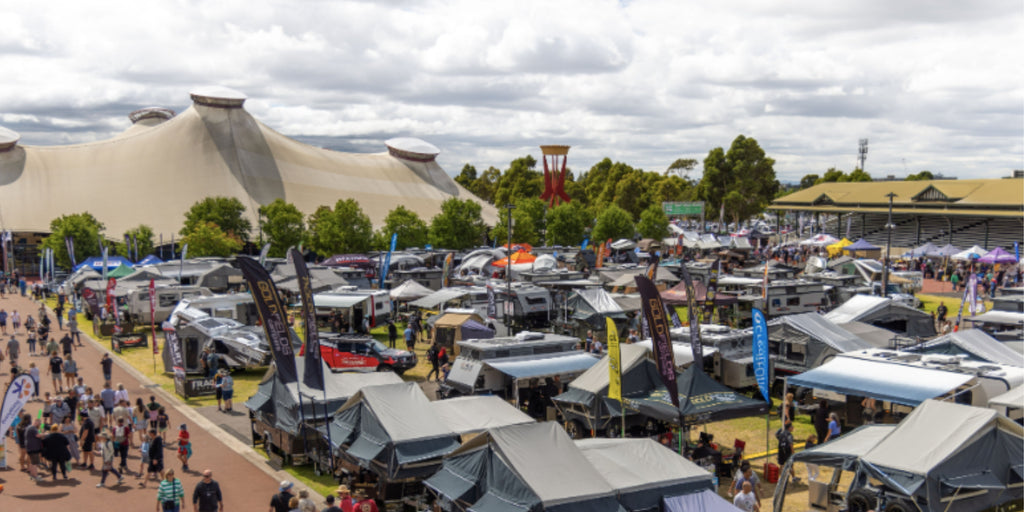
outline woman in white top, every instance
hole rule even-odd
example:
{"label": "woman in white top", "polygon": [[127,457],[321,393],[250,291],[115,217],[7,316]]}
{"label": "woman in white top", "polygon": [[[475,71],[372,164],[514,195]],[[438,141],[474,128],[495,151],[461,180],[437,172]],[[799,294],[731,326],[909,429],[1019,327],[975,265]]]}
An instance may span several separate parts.
{"label": "woman in white top", "polygon": [[116,404],[121,402],[122,400],[127,403],[130,404],[129,396],[127,391],[122,383],[117,383],[117,389],[114,396],[114,403]]}

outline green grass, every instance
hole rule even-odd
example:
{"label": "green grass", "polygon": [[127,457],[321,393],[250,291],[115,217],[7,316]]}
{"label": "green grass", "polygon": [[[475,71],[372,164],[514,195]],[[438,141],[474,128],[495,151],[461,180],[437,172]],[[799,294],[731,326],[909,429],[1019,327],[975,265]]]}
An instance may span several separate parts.
{"label": "green grass", "polygon": [[[961,299],[934,295],[922,294],[915,295],[921,302],[921,309],[928,313],[934,313],[941,302],[945,302],[948,311],[946,317],[955,319],[957,311],[960,306]],[[993,306],[993,302],[989,300],[982,300],[987,311],[991,310]],[[965,315],[967,315],[967,307],[965,306]]]}

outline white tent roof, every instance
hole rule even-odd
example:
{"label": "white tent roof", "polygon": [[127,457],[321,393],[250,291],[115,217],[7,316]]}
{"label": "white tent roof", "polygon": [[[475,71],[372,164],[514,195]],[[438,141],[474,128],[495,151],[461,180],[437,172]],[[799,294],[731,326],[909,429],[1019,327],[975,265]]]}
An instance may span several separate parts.
{"label": "white tent roof", "polygon": [[993,407],[1024,408],[1024,384],[1011,389],[1005,393],[991,398],[988,402],[988,407]]}
{"label": "white tent roof", "polygon": [[[256,227],[258,207],[280,198],[293,204],[306,216],[321,206],[334,206],[339,199],[355,199],[377,227],[391,209],[401,204],[427,220],[440,212],[441,203],[452,196],[480,202],[483,219],[489,226],[498,220],[497,210],[455,183],[431,156],[408,150],[409,143],[374,154],[341,153],[308,145],[285,136],[258,121],[240,105],[243,100],[232,94],[222,98],[202,94],[192,96],[196,104],[165,122],[136,124],[129,132],[113,139],[76,145],[48,147],[19,145],[0,154],[0,175],[11,177],[0,184],[0,214],[7,230],[49,232],[51,219],[61,215],[88,211],[106,225],[106,234],[122,233],[141,223],[151,226],[155,233],[178,233],[186,211],[198,200],[212,196],[237,197],[246,207],[245,214]],[[95,201],[99,194],[118,200]]]}
{"label": "white tent roof", "polygon": [[393,384],[363,387],[358,393],[350,398],[338,411],[344,411],[363,402],[374,414],[393,442],[447,436],[453,433],[436,412],[418,384],[411,381]]}
{"label": "white tent roof", "polygon": [[973,376],[968,374],[904,365],[882,361],[871,360],[839,356],[816,368],[789,378],[790,385],[829,390],[840,393],[871,397],[906,405],[915,406],[925,400],[941,396],[972,380]]}
{"label": "white tent roof", "polygon": [[534,423],[535,420],[499,397],[494,395],[481,395],[460,397],[430,402],[433,409],[450,430],[460,435],[510,425],[530,423]]}
{"label": "white tent roof", "polygon": [[[609,356],[605,356],[569,384],[570,387],[583,389],[592,393],[597,393],[609,384]],[[646,358],[648,349],[636,344],[628,344],[622,343],[620,347],[622,374],[634,367]]]}
{"label": "white tent roof", "polygon": [[916,408],[893,431],[861,458],[868,463],[913,474],[924,474],[975,440],[977,436],[987,431],[990,424],[1024,437],[1024,428],[993,410],[928,399]]}
{"label": "white tent roof", "polygon": [[974,246],[951,256],[951,259],[958,260],[969,260],[979,258],[984,255],[988,252],[983,248],[976,245]]}
{"label": "white tent roof", "polygon": [[689,480],[712,479],[712,474],[650,438],[633,439],[629,438],[614,439],[594,438],[574,441],[577,446],[596,469],[620,492],[631,491],[658,486],[668,482]]}
{"label": "white tent roof", "polygon": [[411,279],[402,283],[388,292],[392,300],[401,301],[408,301],[418,299],[430,295],[434,291]]}

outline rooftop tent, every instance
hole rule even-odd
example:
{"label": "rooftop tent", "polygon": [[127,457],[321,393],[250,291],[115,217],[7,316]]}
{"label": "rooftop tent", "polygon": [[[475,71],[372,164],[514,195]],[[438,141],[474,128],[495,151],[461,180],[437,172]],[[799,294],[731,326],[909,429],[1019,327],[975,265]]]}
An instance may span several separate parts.
{"label": "rooftop tent", "polygon": [[605,317],[621,320],[627,319],[624,312],[606,291],[600,288],[585,288],[576,290],[574,294],[570,296],[566,303],[566,308],[572,312],[571,318],[587,323],[596,330],[602,330],[606,328]]}
{"label": "rooftop tent", "polygon": [[[627,271],[620,274],[611,281],[607,286],[616,287],[628,287],[633,288],[636,286],[635,281],[635,276],[647,273],[645,268],[638,268],[632,271]],[[680,280],[677,276],[667,269],[663,267],[659,266],[656,270],[654,281],[659,283],[663,282],[674,283]],[[613,273],[607,273],[610,277],[616,275]]]}
{"label": "rooftop tent", "polygon": [[[929,399],[913,411],[887,436],[861,457],[861,467],[872,477],[881,481],[884,486],[906,495],[926,499],[929,510],[954,512],[982,510],[998,504],[1021,499],[1024,489],[1020,484],[1024,471],[1024,427],[990,409],[974,407]],[[959,499],[948,499],[954,495],[964,495]]]}
{"label": "rooftop tent", "polygon": [[565,512],[616,511],[623,510],[615,498],[615,491],[557,423],[545,422],[494,428],[466,443],[445,459],[441,469],[424,483],[440,496],[457,503],[464,509],[476,512]]}
{"label": "rooftop tent", "polygon": [[518,424],[533,423],[535,420],[501,398],[493,395],[482,395],[480,396],[465,396],[430,402],[436,413],[452,432],[461,435],[480,432],[488,429]]}
{"label": "rooftop tent", "polygon": [[544,254],[537,257],[537,258],[533,263],[532,271],[552,271],[557,269],[557,261],[553,255],[548,254]]}
{"label": "rooftop tent", "polygon": [[741,512],[741,510],[730,503],[723,498],[716,492],[709,490],[700,491],[700,492],[679,496],[666,496],[664,499],[664,512],[687,512],[691,511],[714,512]]}
{"label": "rooftop tent", "polygon": [[609,294],[613,299],[625,313],[640,311],[642,307],[640,295],[636,293],[631,294],[617,293]]}
{"label": "rooftop tent", "polygon": [[[426,264],[423,258],[413,254],[403,253],[393,253],[389,262],[389,270],[404,270],[416,268],[424,268]],[[378,262],[371,261],[372,265]]]}
{"label": "rooftop tent", "polygon": [[[314,293],[320,293],[332,290],[350,284],[344,278],[335,273],[333,269],[327,268],[323,266],[309,266],[308,270],[310,277],[310,285]],[[294,265],[290,264],[277,265],[271,273],[272,279],[278,288],[295,294],[299,293],[299,285],[297,279]]]}
{"label": "rooftop tent", "polygon": [[861,359],[850,357],[838,357],[818,367],[788,378],[788,385],[817,389],[822,389],[849,395],[866,396],[909,406],[916,406],[926,400],[944,395],[973,379],[972,375],[886,362]]}
{"label": "rooftop tent", "polygon": [[637,244],[631,240],[625,239],[620,239],[615,241],[610,244],[610,248],[614,250],[621,251],[625,251],[632,250],[637,248]]}
{"label": "rooftop tent", "polygon": [[743,237],[732,237],[728,245],[729,248],[739,250],[749,250],[754,249],[750,242],[749,238]]}
{"label": "rooftop tent", "polygon": [[413,301],[409,303],[412,307],[427,309],[434,309],[449,301],[458,299],[470,293],[470,289],[466,287],[455,287],[453,288],[443,288],[419,299]]}
{"label": "rooftop tent", "polygon": [[242,286],[244,282],[241,270],[226,263],[221,263],[212,266],[204,272],[201,273],[195,281],[196,285],[205,287],[212,290],[221,291],[227,290],[230,286],[235,285]]}
{"label": "rooftop tent", "polygon": [[979,246],[976,245],[968,249],[962,251],[951,256],[950,257],[955,260],[967,261],[977,259],[981,257],[987,253],[986,250]]}
{"label": "rooftop tent", "polygon": [[119,282],[128,281],[141,281],[148,282],[151,278],[158,281],[167,280],[156,268],[152,267],[147,268],[141,267],[137,267],[133,272],[119,279]]}
{"label": "rooftop tent", "polygon": [[83,282],[90,279],[98,279],[101,277],[100,273],[93,269],[92,267],[80,265],[76,266],[71,276],[68,277],[66,282],[70,283],[74,287],[78,287]]}
{"label": "rooftop tent", "polygon": [[810,312],[799,314],[782,316],[770,321],[768,325],[769,340],[776,343],[783,342],[802,346],[804,350],[804,363],[809,367],[814,367],[821,363],[823,358],[839,353],[857,350],[875,348],[855,335],[833,323],[817,313]]}
{"label": "rooftop tent", "polygon": [[108,271],[107,278],[120,278],[125,277],[133,273],[133,269],[129,266],[123,264],[112,270]]}
{"label": "rooftop tent", "polygon": [[824,318],[835,324],[842,324],[853,321],[858,321],[891,330],[899,334],[904,334],[908,336],[927,338],[936,334],[933,320],[929,314],[892,300],[888,298],[866,295],[855,295],[837,308],[826,314]]}
{"label": "rooftop tent", "polygon": [[962,251],[961,249],[951,244],[948,244],[938,249],[927,255],[933,257],[950,257]]}
{"label": "rooftop tent", "polygon": [[333,442],[340,450],[342,458],[368,469],[383,478],[394,479],[425,477],[435,472],[443,456],[458,448],[460,436],[451,430],[436,412],[420,387],[413,382],[364,387],[341,407],[329,426]]}
{"label": "rooftop tent", "polygon": [[713,489],[712,474],[652,439],[606,439],[596,438],[575,441],[576,446],[618,494],[618,501],[628,511],[659,511],[662,497],[688,494]]}
{"label": "rooftop tent", "polygon": [[[671,306],[687,304],[687,291],[685,283],[681,282],[679,284],[670,289],[661,292],[660,294],[664,303]],[[736,294],[725,294],[720,292],[716,292],[715,297],[715,304],[720,306],[733,304],[739,301]],[[693,286],[696,296],[698,302],[703,301],[707,294],[707,288],[705,284],[699,281],[694,281]]]}
{"label": "rooftop tent", "polygon": [[418,299],[434,293],[433,291],[414,280],[409,279],[389,291],[390,298],[395,301],[402,302],[406,302]]}
{"label": "rooftop tent", "polygon": [[919,258],[929,256],[933,256],[935,252],[940,248],[929,242],[925,244],[906,252],[902,256],[905,258]]}
{"label": "rooftop tent", "polygon": [[[103,257],[90,257],[76,266],[74,270],[77,271],[86,267],[91,268],[98,272],[102,272],[103,266]],[[130,267],[133,266],[132,262],[121,256],[109,256],[107,260],[107,267],[108,271],[123,265]]]}
{"label": "rooftop tent", "polygon": [[854,243],[844,237],[836,243],[828,245],[826,248],[830,257],[834,257],[842,253],[844,248],[853,244]]}
{"label": "rooftop tent", "polygon": [[517,251],[506,257],[493,262],[491,264],[496,267],[504,267],[508,265],[511,260],[512,265],[528,263],[533,263],[536,261],[537,257],[527,252],[521,251]]}
{"label": "rooftop tent", "polygon": [[978,262],[988,264],[1013,264],[1017,263],[1017,258],[1000,247],[997,247],[978,259]]}
{"label": "rooftop tent", "polygon": [[144,258],[135,264],[138,266],[152,265],[155,264],[162,263],[165,261],[152,254],[151,254],[144,257]]}
{"label": "rooftop tent", "polygon": [[[600,396],[607,396],[609,381],[609,357],[606,355],[569,384],[567,391],[554,398],[556,402],[575,403],[583,404],[594,412],[607,415],[607,410],[597,410],[601,405]],[[634,375],[634,371],[647,359],[648,350],[636,344],[621,344],[620,349],[623,384],[623,390],[645,386],[647,377],[645,368],[641,370]]]}
{"label": "rooftop tent", "polygon": [[699,249],[708,250],[718,249],[722,247],[722,245],[716,237],[712,234],[702,234],[699,241],[697,245]]}
{"label": "rooftop tent", "polygon": [[460,327],[461,335],[461,339],[486,339],[493,338],[495,334],[494,330],[484,325],[480,322],[470,319],[463,323]]}
{"label": "rooftop tent", "polygon": [[1020,367],[1024,365],[1024,359],[1020,354],[989,335],[980,329],[965,329],[945,335],[923,343],[905,348],[906,351],[932,354],[967,355],[970,359],[975,360]]}
{"label": "rooftop tent", "polygon": [[[315,414],[322,418],[324,409],[333,413],[364,386],[401,382],[401,378],[392,372],[385,372],[365,374],[361,373],[333,373],[324,364],[324,376],[327,401],[324,403],[324,392],[309,388],[299,383],[284,384],[277,376],[276,365],[272,364],[259,384],[256,392],[245,404],[252,412],[274,427],[296,435],[303,416],[309,421]],[[296,357],[297,375],[302,375],[305,358]],[[299,409],[299,397],[300,387],[303,396],[302,401],[303,410],[301,415]]]}

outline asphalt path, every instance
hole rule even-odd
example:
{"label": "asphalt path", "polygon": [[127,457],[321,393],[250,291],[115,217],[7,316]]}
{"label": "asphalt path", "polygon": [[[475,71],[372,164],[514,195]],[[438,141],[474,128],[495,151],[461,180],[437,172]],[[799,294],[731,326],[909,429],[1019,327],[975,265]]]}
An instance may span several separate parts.
{"label": "asphalt path", "polygon": [[[279,482],[288,475],[275,470],[245,443],[225,431],[157,386],[112,354],[115,361],[112,378],[113,386],[123,382],[133,404],[138,396],[148,403],[151,395],[166,408],[170,418],[165,455],[165,468],[173,468],[186,490],[186,510],[191,511],[191,495],[203,469],[211,469],[222,490],[226,510],[266,510]],[[19,470],[17,447],[13,439],[8,437],[5,444],[8,468],[0,471],[0,483],[5,488],[0,496],[0,512],[30,512],[39,508],[93,511],[158,510],[155,481],[150,481],[147,488],[142,488],[137,476],[140,460],[137,446],[130,451],[128,465],[130,472],[120,485],[109,475],[106,488],[97,488],[101,472],[74,467],[66,479],[53,480],[47,475],[44,481],[37,483],[31,480],[27,473]],[[80,377],[98,393],[103,385],[100,359],[109,349],[82,333],[83,346],[74,351]],[[25,331],[23,326],[17,337],[21,343],[21,365],[27,368],[30,361],[41,369],[40,391],[55,392],[46,372],[48,359],[40,355],[28,356]],[[182,472],[175,444],[178,426],[183,423],[188,425],[193,446],[193,456],[189,463],[190,472]],[[40,305],[29,298],[7,294],[0,304],[8,313],[18,310],[24,320],[28,314],[36,316]],[[11,379],[9,361],[4,361],[0,370],[0,381],[5,386]],[[243,403],[246,397],[236,397],[234,415],[247,416]],[[42,406],[41,401],[29,402],[26,410],[34,417]],[[9,320],[6,335],[2,337],[4,349],[12,331]],[[67,331],[55,330],[51,332],[59,340]],[[317,494],[311,495],[320,504],[323,500]],[[52,310],[48,315],[54,321]]]}

